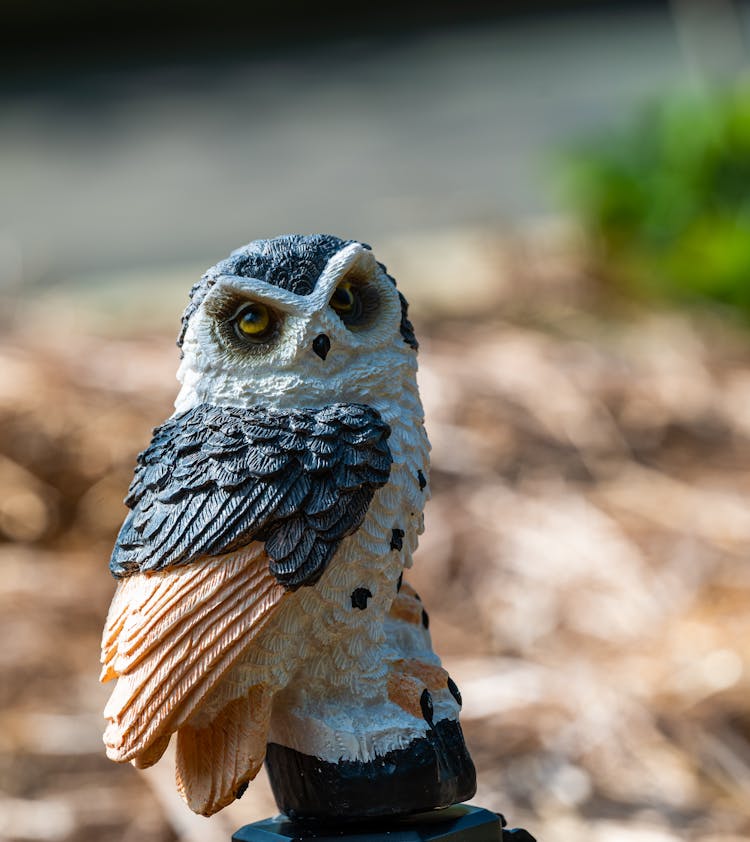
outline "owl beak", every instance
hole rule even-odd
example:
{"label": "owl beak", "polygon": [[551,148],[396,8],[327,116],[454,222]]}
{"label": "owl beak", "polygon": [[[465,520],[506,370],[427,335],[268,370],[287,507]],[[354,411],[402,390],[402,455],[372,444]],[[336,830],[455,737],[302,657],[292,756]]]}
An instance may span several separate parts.
{"label": "owl beak", "polygon": [[313,340],[312,347],[313,351],[323,360],[325,360],[331,346],[330,340],[326,334],[320,334]]}

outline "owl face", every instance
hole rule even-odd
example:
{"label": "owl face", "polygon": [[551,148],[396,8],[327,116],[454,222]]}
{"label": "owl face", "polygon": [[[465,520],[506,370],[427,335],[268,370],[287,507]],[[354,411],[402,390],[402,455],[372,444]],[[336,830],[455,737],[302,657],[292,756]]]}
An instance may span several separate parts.
{"label": "owl face", "polygon": [[184,357],[178,376],[184,386],[176,405],[180,410],[200,401],[246,405],[262,402],[280,406],[315,406],[337,401],[371,402],[373,393],[391,396],[398,391],[399,372],[410,371],[413,380],[416,364],[414,351],[402,336],[402,304],[394,284],[369,250],[357,242],[346,244],[328,258],[316,279],[307,272],[303,283],[295,273],[294,253],[288,256],[284,287],[279,282],[279,273],[265,272],[273,281],[233,272],[230,260],[215,266],[208,290],[187,321],[182,345]]}

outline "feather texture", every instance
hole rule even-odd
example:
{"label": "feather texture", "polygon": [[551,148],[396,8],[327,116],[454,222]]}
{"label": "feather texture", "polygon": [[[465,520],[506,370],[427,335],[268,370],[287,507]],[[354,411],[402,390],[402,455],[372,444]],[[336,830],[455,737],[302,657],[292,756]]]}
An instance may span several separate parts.
{"label": "feather texture", "polygon": [[266,737],[271,710],[271,695],[261,684],[248,689],[247,695],[232,701],[205,727],[197,728],[185,724],[177,733],[176,776],[178,790],[188,805],[195,812],[209,816],[233,801],[242,785],[254,779],[264,760],[266,747]]}
{"label": "feather texture", "polygon": [[118,683],[104,711],[108,723],[104,736],[108,756],[117,761],[135,760],[148,766],[151,761],[151,746],[183,725],[264,626],[287,592],[268,571],[268,558],[259,544],[217,559],[204,559],[186,567],[164,572],[139,574],[120,581],[105,629],[102,644],[102,681],[117,677]]}
{"label": "feather texture", "polygon": [[265,541],[272,573],[289,589],[316,582],[343,538],[359,528],[375,491],[388,481],[392,459],[387,440],[391,430],[374,408],[358,404],[334,404],[320,409],[274,410],[262,407],[238,408],[200,404],[175,416],[155,430],[150,447],[140,455],[126,503],[132,509],[121,528],[109,566],[116,578],[183,565],[202,557],[223,554],[254,540]]}

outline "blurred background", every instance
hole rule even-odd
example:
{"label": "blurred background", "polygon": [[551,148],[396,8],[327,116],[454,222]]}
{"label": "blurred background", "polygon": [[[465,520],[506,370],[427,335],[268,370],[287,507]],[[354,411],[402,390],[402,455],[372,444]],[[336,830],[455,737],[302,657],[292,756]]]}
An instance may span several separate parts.
{"label": "blurred background", "polygon": [[8,2],[0,13],[0,723],[0,840],[226,842],[235,827],[276,812],[265,779],[211,821],[193,816],[175,795],[169,760],[144,773],[106,761],[101,744],[101,711],[110,688],[97,685],[99,634],[114,586],[106,567],[136,455],[172,408],[178,354],[173,342],[188,290],[204,269],[250,239],[287,232],[329,232],[370,242],[409,299],[420,342],[421,385],[434,457],[427,527],[411,578],[429,608],[435,645],[464,694],[464,729],[481,777],[476,803],[500,811],[544,842],[736,842],[750,838],[750,84],[747,68],[750,4],[739,1],[443,3],[338,7],[248,2]]}

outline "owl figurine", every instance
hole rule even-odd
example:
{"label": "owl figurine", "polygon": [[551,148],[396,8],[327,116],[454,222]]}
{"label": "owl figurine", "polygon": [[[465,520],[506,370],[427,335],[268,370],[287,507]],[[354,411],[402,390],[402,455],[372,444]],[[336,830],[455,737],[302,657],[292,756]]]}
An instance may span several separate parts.
{"label": "owl figurine", "polygon": [[417,345],[404,297],[368,245],[327,235],[291,235],[249,243],[209,270],[191,290],[178,342],[182,352],[175,413],[155,431],[149,447],[140,454],[126,501],[129,512],[118,535],[109,566],[118,583],[102,638],[102,681],[117,680],[104,712],[106,753],[112,760],[146,768],[157,762],[175,736],[177,789],[193,811],[209,816],[241,796],[265,761],[278,808],[292,818],[364,820],[441,808],[473,797],[476,775],[459,726],[460,693],[432,650],[426,613],[417,594],[403,579],[423,528],[423,508],[429,493],[428,443],[416,379]]}

